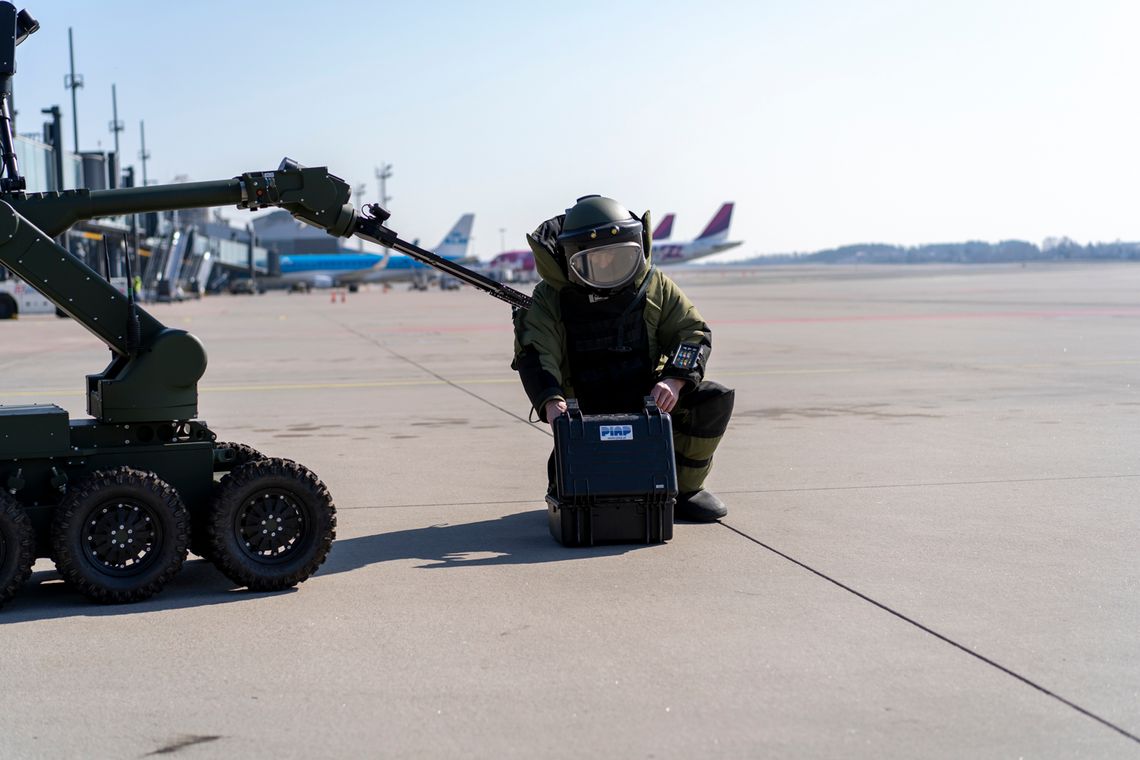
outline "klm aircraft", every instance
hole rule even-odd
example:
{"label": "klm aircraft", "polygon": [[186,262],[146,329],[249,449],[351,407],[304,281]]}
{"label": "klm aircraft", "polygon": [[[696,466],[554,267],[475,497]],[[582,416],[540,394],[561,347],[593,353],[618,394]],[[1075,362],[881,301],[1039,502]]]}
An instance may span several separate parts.
{"label": "klm aircraft", "polygon": [[[435,271],[405,255],[392,253],[387,248],[383,254],[355,253],[302,254],[281,257],[279,282],[283,284],[304,284],[314,287],[355,286],[365,283],[387,283],[425,278]],[[453,261],[461,261],[467,258],[474,214],[463,214],[434,251],[437,255]]]}

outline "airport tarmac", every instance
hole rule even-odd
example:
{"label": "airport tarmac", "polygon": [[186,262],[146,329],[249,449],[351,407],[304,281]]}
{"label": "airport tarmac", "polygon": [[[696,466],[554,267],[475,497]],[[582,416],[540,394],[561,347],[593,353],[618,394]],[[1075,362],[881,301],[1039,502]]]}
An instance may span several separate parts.
{"label": "airport tarmac", "polygon": [[[159,596],[137,605],[97,607],[63,585],[46,559],[0,617],[0,679],[7,696],[0,718],[1,757],[642,757],[1108,758],[1140,756],[1140,457],[1140,264],[719,269],[676,274],[715,331],[709,377],[737,388],[737,408],[709,484],[731,507],[721,525],[680,524],[667,545],[566,549],[549,538],[542,500],[550,432],[527,421],[527,401],[512,370],[509,308],[477,291],[367,291],[330,303],[330,293],[224,296],[150,308],[159,319],[202,337],[211,361],[201,385],[201,415],[221,437],[298,460],[320,474],[338,505],[338,538],[322,571],[290,593],[256,594],[236,589],[206,562],[193,558]],[[81,416],[83,376],[105,366],[107,349],[71,321],[42,317],[0,324],[0,404],[58,403]]]}

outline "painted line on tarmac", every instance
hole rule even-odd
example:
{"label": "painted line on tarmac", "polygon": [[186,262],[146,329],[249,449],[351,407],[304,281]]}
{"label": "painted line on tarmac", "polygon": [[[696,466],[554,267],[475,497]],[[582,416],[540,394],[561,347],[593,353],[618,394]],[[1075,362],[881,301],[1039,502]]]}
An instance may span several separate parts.
{"label": "painted line on tarmac", "polygon": [[338,506],[336,511],[394,509],[441,507],[454,507],[508,505],[537,505],[541,504],[545,509],[545,504],[539,499],[524,499],[522,500],[501,500],[430,503],[420,503],[352,506],[344,507]]}
{"label": "painted line on tarmac", "polygon": [[44,389],[36,391],[5,391],[0,393],[0,397],[43,397],[50,396],[54,397],[59,396],[80,396],[87,395],[83,392],[70,389],[66,390],[56,389]]}
{"label": "painted line on tarmac", "polygon": [[[199,387],[200,393],[237,393],[283,391],[374,389],[449,385],[453,386],[517,384],[517,378],[476,378],[451,380],[386,347],[380,346],[391,354],[433,376],[436,379],[417,379],[382,381],[211,385]],[[899,369],[897,365],[876,364],[864,366],[819,368],[788,368],[730,371],[717,371],[717,377],[747,377],[844,374]],[[1140,366],[1140,359],[1054,363],[1027,363],[970,365],[977,369],[1059,369],[1106,366]],[[85,392],[72,389],[43,389],[34,391],[0,391],[0,397],[16,397],[27,398],[57,396],[73,397],[85,395]],[[487,403],[486,399],[476,396]]]}
{"label": "painted line on tarmac", "polygon": [[1006,674],[1091,719],[1135,742],[1140,744],[1140,736],[1136,735],[1007,667],[938,632],[910,617],[816,569],[767,544],[722,520],[720,524],[727,529],[847,592],[978,660]]}
{"label": "painted line on tarmac", "polygon": [[492,324],[473,324],[423,325],[409,325],[386,327],[385,332],[401,334],[461,333],[474,332],[505,332],[514,330],[513,323],[496,323]]}
{"label": "painted line on tarmac", "polygon": [[[1062,362],[985,363],[958,363],[952,366],[979,370],[1031,370],[1052,369],[1059,370],[1091,367],[1140,366],[1140,359],[1122,359],[1120,360],[1097,360]],[[878,371],[898,371],[912,369],[897,362],[886,362],[878,364],[846,367],[822,368],[795,368],[737,371],[716,371],[718,377],[785,375],[839,374]]]}
{"label": "painted line on tarmac", "polygon": [[[449,379],[403,355],[384,347],[391,354],[433,376],[433,380],[421,379],[332,383],[288,383],[253,385],[205,386],[199,389],[203,392],[255,392],[281,390],[311,390],[366,389],[449,385],[453,386],[515,384],[520,383],[516,377],[498,378]],[[720,376],[742,377],[747,376],[816,374],[841,374],[864,371],[864,368],[824,368],[816,369],[760,370],[716,373]],[[40,395],[44,392],[22,392],[14,395]],[[75,391],[74,395],[82,395]]]}
{"label": "painted line on tarmac", "polygon": [[[325,319],[398,359],[413,366],[431,376],[441,383],[452,387],[499,411],[548,437],[553,437],[551,431],[541,428],[538,424],[503,407],[478,394],[455,381],[451,380],[408,357],[401,354],[385,344],[368,335],[337,321],[326,315],[322,315]],[[493,380],[492,382],[511,382],[507,378]]]}
{"label": "painted line on tarmac", "polygon": [[1087,361],[1061,362],[1004,363],[992,363],[980,364],[968,362],[962,362],[952,365],[964,368],[985,370],[1022,369],[1074,369],[1086,367],[1119,366],[1131,366],[1140,365],[1140,360],[1089,360]]}
{"label": "painted line on tarmac", "polygon": [[[207,386],[199,389],[203,392],[256,392],[282,390],[326,390],[349,389],[366,389],[429,386],[450,385],[454,382],[441,378],[436,380],[415,379],[391,381],[350,382],[247,385],[219,386]],[[484,385],[516,383],[515,378],[495,378],[493,379],[474,379],[453,381],[474,385]]]}
{"label": "painted line on tarmac", "polygon": [[727,325],[792,324],[871,322],[892,321],[938,321],[984,319],[1048,319],[1078,317],[1140,317],[1140,309],[1132,308],[1120,308],[1116,309],[1081,309],[1014,311],[964,312],[938,314],[884,314],[831,316],[763,317],[748,319],[715,320],[712,326]]}
{"label": "painted line on tarmac", "polygon": [[[449,380],[432,380],[416,379],[414,380],[390,381],[303,383],[288,384],[232,385],[203,386],[198,389],[200,393],[253,392],[311,390],[364,389],[449,385]],[[72,390],[48,390],[29,391],[0,392],[0,396],[34,397],[43,396],[83,396],[85,392]],[[475,379],[454,381],[473,385],[508,384],[518,383],[516,378],[497,378],[495,379]]]}
{"label": "painted line on tarmac", "polygon": [[873,369],[873,367],[862,367],[824,368],[784,369],[739,371],[719,371],[715,373],[718,377],[770,376],[781,375],[831,374],[843,374],[866,371]]}
{"label": "painted line on tarmac", "polygon": [[[489,385],[514,384],[519,381],[515,378],[477,378],[450,380],[382,345],[386,351],[436,378],[381,381],[226,385],[201,386],[200,393],[246,393],[255,392],[360,389],[373,389],[451,385],[458,388],[469,385]],[[843,374],[898,369],[897,365],[876,364],[855,367],[809,368],[789,368],[716,372],[717,377],[746,377]],[[1004,363],[972,365],[975,369],[989,370],[1000,369],[1062,369],[1086,367],[1140,366],[1140,359],[1126,359],[1055,363]],[[43,389],[34,391],[0,391],[0,398],[7,397],[29,398],[62,396],[67,397],[84,396],[85,392],[72,389]],[[476,398],[495,406],[485,399],[472,393]]]}
{"label": "painted line on tarmac", "polygon": [[987,480],[914,483],[880,484],[769,489],[718,490],[719,493],[736,494],[790,493],[888,489],[1003,484],[1074,481],[1087,480],[1106,480],[1140,478],[1140,474],[1114,474],[1112,475],[1063,476]]}
{"label": "painted line on tarmac", "polygon": [[[803,493],[837,491],[959,486],[1001,484],[1126,479],[1140,478],[1139,474],[1073,476],[988,480],[864,485],[770,489],[717,489],[717,493],[735,495],[786,493]],[[338,507],[338,510],[363,510],[380,509],[467,506],[483,506],[539,503],[537,499],[526,499],[522,500],[500,500],[366,505],[354,507]]]}
{"label": "painted line on tarmac", "polygon": [[[1109,308],[1009,311],[958,312],[936,314],[924,314],[918,313],[829,316],[780,316],[739,319],[716,320],[710,324],[714,327],[721,325],[734,325],[859,322],[986,319],[1007,318],[1030,319],[1045,319],[1079,317],[1140,317],[1140,309],[1127,307]],[[397,325],[386,327],[385,331],[392,334],[435,334],[513,331],[513,326],[508,323],[460,324],[451,323],[431,325]]]}

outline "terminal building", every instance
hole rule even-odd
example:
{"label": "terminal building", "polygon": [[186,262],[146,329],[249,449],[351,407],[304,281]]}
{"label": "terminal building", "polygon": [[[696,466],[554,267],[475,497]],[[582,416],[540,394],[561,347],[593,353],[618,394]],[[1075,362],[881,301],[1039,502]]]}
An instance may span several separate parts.
{"label": "terminal building", "polygon": [[[238,281],[269,274],[276,254],[298,252],[306,231],[291,231],[283,223],[256,221],[254,227],[236,228],[210,209],[191,209],[179,211],[141,214],[79,222],[65,234],[64,244],[100,274],[126,283],[127,261],[130,256],[132,274],[141,282],[143,300],[178,300],[224,289]],[[80,188],[96,191],[136,185],[133,166],[121,171],[115,152],[93,151],[70,152],[63,148],[58,107],[44,110],[49,116],[41,133],[22,133],[14,136],[15,154],[29,192],[46,192]],[[259,243],[258,227],[263,225],[275,250]],[[0,281],[8,280],[8,273],[0,270]],[[337,245],[337,240],[321,233],[322,237]],[[324,251],[314,247],[310,252]]]}

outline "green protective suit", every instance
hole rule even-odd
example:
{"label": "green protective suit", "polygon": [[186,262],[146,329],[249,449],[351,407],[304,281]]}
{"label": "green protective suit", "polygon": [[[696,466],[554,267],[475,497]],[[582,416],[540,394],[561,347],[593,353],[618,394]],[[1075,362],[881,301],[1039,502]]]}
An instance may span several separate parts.
{"label": "green protective suit", "polygon": [[[635,294],[644,294],[644,301],[636,300],[646,329],[639,333],[638,351],[646,351],[644,387],[633,388],[624,398],[646,396],[656,381],[672,376],[686,381],[677,405],[672,412],[679,490],[683,494],[700,490],[710,470],[712,457],[725,431],[732,411],[734,391],[704,379],[704,367],[711,349],[711,330],[694,305],[669,277],[650,265],[651,251],[646,234],[646,264],[625,291],[626,300],[632,302]],[[544,222],[528,238],[541,280],[535,287],[531,309],[515,313],[515,339],[513,368],[518,372],[535,412],[542,418],[548,401],[577,397],[568,336],[564,305],[584,302],[567,276],[565,259],[555,240],[561,230],[562,216]],[[697,348],[702,361],[693,366],[675,366],[670,360],[681,345]],[[649,229],[648,213],[642,222]],[[592,412],[583,401],[583,411]],[[582,314],[581,306],[573,314]]]}

